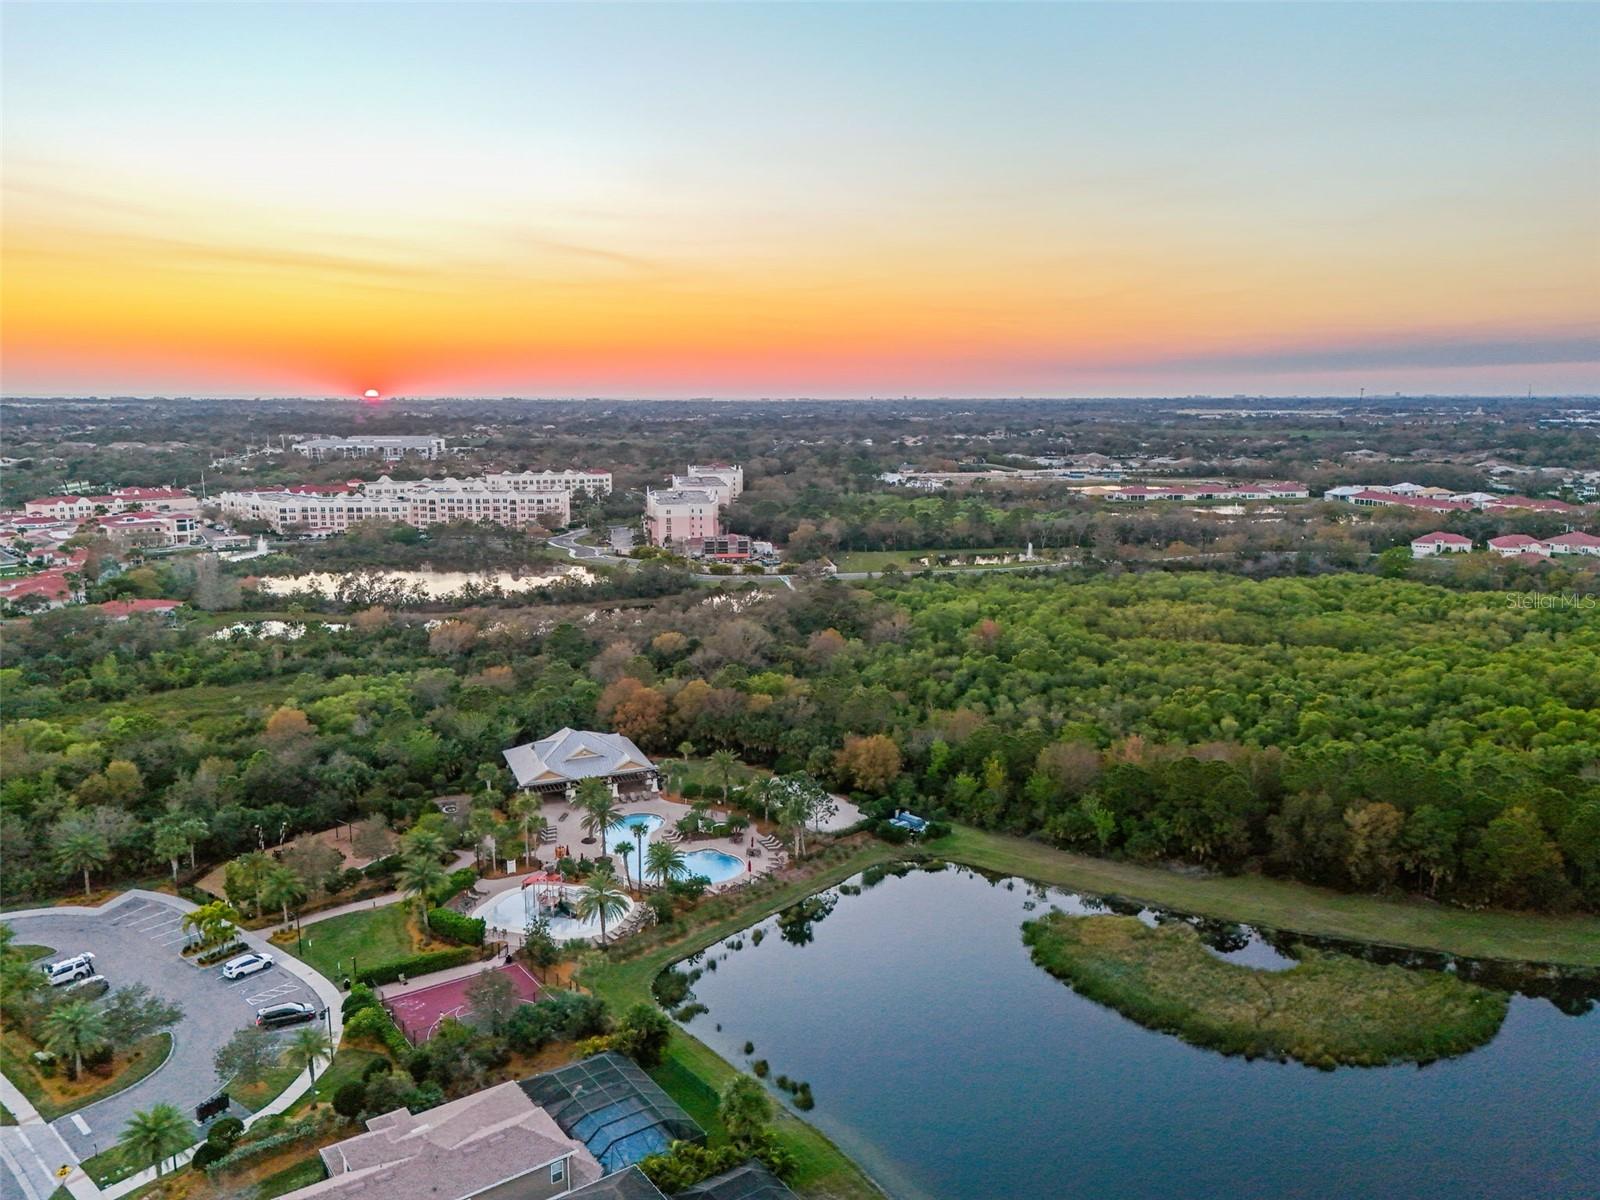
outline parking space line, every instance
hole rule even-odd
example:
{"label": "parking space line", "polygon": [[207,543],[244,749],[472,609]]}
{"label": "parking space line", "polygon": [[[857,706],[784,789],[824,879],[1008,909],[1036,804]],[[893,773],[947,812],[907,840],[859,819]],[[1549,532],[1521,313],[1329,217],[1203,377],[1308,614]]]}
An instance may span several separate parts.
{"label": "parking space line", "polygon": [[170,926],[179,924],[183,920],[181,915],[175,916],[169,913],[163,913],[146,920],[140,924],[140,930],[146,932],[160,926]]}
{"label": "parking space line", "polygon": [[180,933],[163,940],[160,944],[165,946],[187,941],[189,936],[187,933]]}

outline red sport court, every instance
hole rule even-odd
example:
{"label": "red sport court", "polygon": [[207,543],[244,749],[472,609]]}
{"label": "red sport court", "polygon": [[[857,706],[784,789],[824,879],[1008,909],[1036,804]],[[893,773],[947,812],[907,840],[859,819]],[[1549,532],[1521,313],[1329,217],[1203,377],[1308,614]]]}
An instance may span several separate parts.
{"label": "red sport court", "polygon": [[[467,995],[469,988],[479,976],[473,975],[388,997],[384,1003],[401,1031],[414,1046],[430,1037],[446,1016],[466,1020],[468,1006]],[[522,1002],[530,1003],[537,999],[540,990],[537,982],[530,972],[518,962],[493,969],[509,979]]]}

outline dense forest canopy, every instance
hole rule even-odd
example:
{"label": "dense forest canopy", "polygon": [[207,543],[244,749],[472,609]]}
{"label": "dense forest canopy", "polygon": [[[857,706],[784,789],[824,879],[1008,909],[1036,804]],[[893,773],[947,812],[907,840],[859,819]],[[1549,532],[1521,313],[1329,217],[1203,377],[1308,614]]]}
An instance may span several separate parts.
{"label": "dense forest canopy", "polygon": [[214,638],[218,618],[110,623],[67,609],[13,628],[4,649],[6,779],[0,790],[8,898],[70,886],[61,840],[87,824],[107,838],[122,871],[158,864],[150,833],[186,819],[203,855],[222,859],[267,838],[375,811],[403,824],[442,792],[474,789],[504,747],[566,724],[615,727],[655,754],[726,748],[782,771],[808,770],[845,789],[983,826],[1039,836],[1064,847],[1151,861],[1182,860],[1224,870],[1259,869],[1346,888],[1416,890],[1454,901],[1554,908],[1600,905],[1600,628],[1581,598],[1557,604],[1355,574],[1253,581],[1224,576],[1074,574],[889,579],[859,589],[831,582],[788,592],[687,592],[605,605],[469,609],[435,621],[369,608],[335,631],[312,621],[300,638]]}

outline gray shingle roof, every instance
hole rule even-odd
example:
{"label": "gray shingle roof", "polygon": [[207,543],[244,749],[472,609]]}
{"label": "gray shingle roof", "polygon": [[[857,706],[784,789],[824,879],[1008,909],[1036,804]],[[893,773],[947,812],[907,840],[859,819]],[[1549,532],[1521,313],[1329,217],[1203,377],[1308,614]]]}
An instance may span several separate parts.
{"label": "gray shingle roof", "polygon": [[572,782],[586,778],[627,774],[655,769],[653,764],[630,739],[616,734],[564,728],[546,738],[506,750],[503,755],[520,786],[548,783]]}

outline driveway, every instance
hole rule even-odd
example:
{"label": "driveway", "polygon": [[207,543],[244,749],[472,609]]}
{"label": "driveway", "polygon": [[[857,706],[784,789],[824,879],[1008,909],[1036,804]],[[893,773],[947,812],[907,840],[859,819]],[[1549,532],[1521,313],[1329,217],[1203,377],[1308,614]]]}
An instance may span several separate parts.
{"label": "driveway", "polygon": [[[164,1101],[187,1113],[223,1086],[212,1065],[215,1052],[239,1029],[252,1025],[257,1008],[290,1001],[310,1002],[321,1009],[324,1003],[307,979],[281,965],[288,955],[274,949],[275,965],[242,980],[224,981],[219,966],[195,968],[178,952],[186,938],[180,923],[191,905],[155,893],[137,893],[101,909],[66,909],[8,917],[20,942],[52,946],[55,958],[90,950],[97,956],[95,966],[114,988],[136,983],[146,983],[156,994],[180,1007],[185,1015],[171,1028],[173,1051],[164,1065],[132,1087],[53,1122],[52,1127],[79,1158],[87,1158],[113,1145],[130,1115]],[[278,1036],[292,1036],[293,1026]]]}

